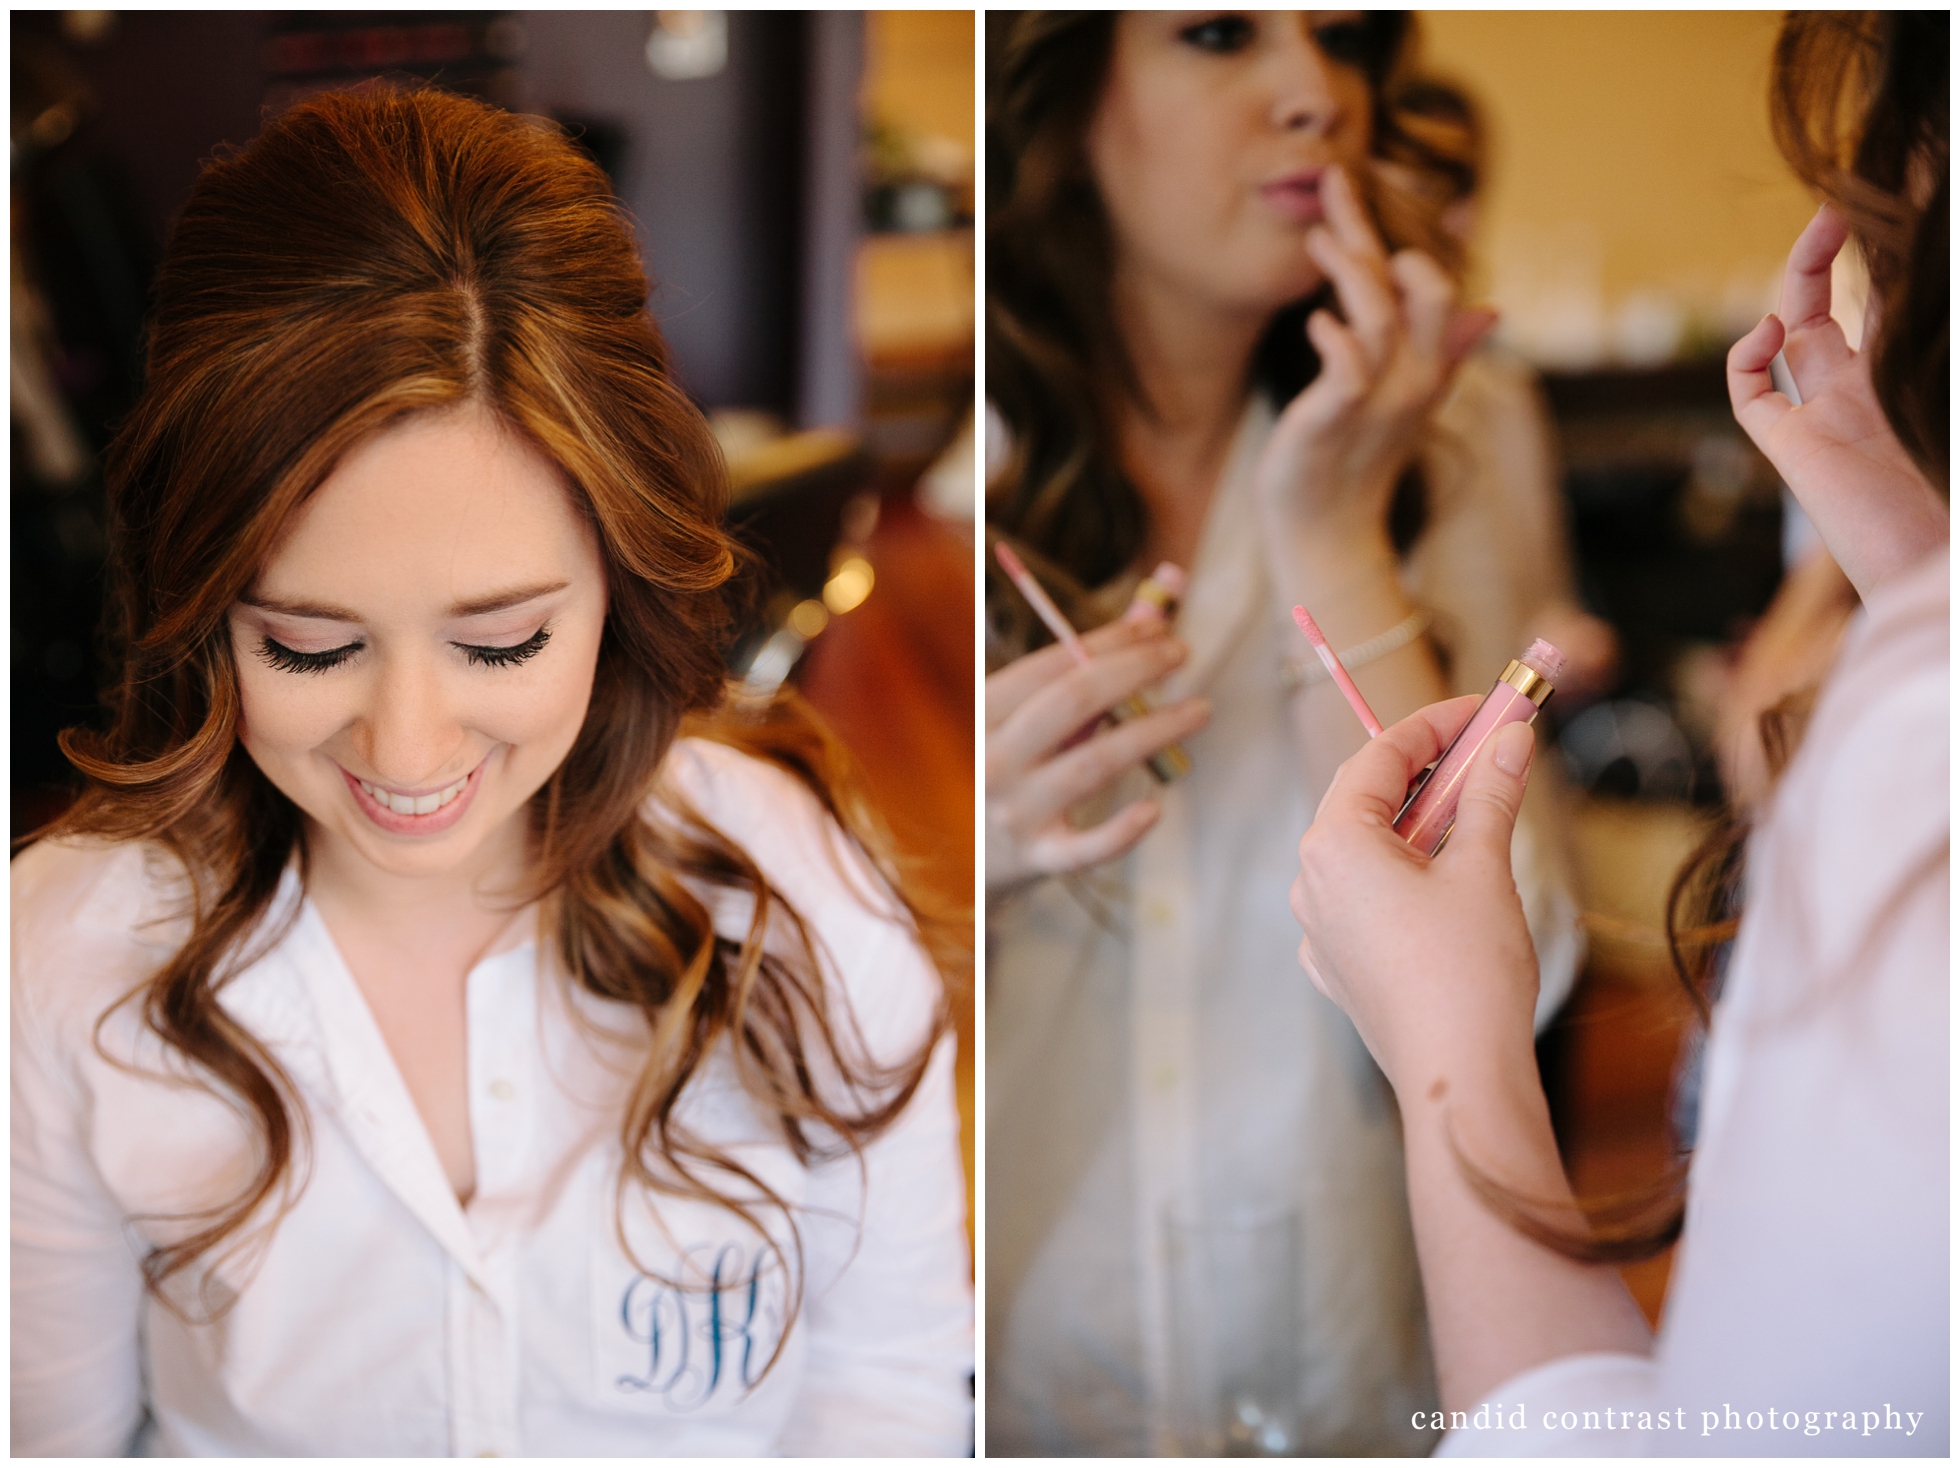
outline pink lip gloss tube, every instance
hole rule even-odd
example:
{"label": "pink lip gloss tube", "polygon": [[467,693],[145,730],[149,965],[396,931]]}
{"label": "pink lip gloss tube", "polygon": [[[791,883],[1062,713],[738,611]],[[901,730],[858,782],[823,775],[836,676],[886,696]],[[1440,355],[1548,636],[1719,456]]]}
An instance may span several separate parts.
{"label": "pink lip gloss tube", "polygon": [[1512,723],[1531,723],[1553,691],[1563,663],[1563,653],[1541,638],[1520,658],[1509,663],[1472,717],[1406,799],[1393,828],[1418,850],[1433,856],[1444,843],[1454,825],[1465,776],[1474,758],[1502,727]]}

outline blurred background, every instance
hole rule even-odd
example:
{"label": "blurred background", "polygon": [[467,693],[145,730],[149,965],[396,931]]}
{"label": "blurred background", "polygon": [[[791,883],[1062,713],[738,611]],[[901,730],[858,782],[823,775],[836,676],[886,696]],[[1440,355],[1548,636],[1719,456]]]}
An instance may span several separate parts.
{"label": "blurred background", "polygon": [[[562,122],[606,171],[637,225],[661,323],[686,387],[714,422],[731,467],[734,527],[762,556],[745,633],[731,654],[731,674],[762,690],[794,680],[853,748],[906,858],[927,887],[967,911],[973,892],[973,20],[971,11],[873,12],[162,12],[51,11],[11,14],[12,830],[16,836],[59,813],[73,785],[54,735],[97,716],[104,513],[98,455],[141,389],[139,341],[152,275],[203,158],[255,136],[263,119],[306,95],[376,77],[419,78]],[[971,1179],[971,1001],[961,995],[961,1082]]]}
{"label": "blurred background", "polygon": [[[1729,802],[1744,808],[1762,786],[1753,713],[1822,672],[1853,599],[1767,464],[1732,423],[1722,363],[1728,346],[1776,306],[1783,256],[1816,207],[1775,151],[1766,100],[1778,15],[1767,12],[1420,12],[1418,68],[1465,99],[1484,139],[1485,170],[1465,222],[1471,236],[1471,293],[1501,310],[1498,344],[1538,368],[1561,474],[1581,602],[1617,634],[1617,657],[1595,688],[1553,700],[1547,716],[1575,797],[1574,831],[1590,931],[1590,964],[1540,1052],[1568,1164],[1581,1194],[1605,1196],[1655,1180],[1677,1157],[1673,1111],[1690,1109],[1692,1088],[1676,1081],[1692,1015],[1660,939],[1669,880]],[[1667,1258],[1627,1270],[1651,1318],[1665,1297]],[[1848,269],[1838,283],[1854,339],[1864,284]],[[1815,651],[1796,656],[1794,629],[1814,635]]]}

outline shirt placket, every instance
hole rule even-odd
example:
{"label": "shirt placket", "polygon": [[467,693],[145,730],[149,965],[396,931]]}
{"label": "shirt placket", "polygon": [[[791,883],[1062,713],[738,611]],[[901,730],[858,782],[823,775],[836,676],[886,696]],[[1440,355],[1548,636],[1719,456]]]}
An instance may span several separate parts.
{"label": "shirt placket", "polygon": [[1196,1063],[1192,885],[1188,874],[1189,812],[1183,789],[1174,786],[1158,794],[1163,811],[1157,829],[1135,850],[1136,900],[1132,963],[1135,1023],[1131,1081],[1135,1125],[1133,1147],[1137,1184],[1137,1254],[1140,1264],[1140,1315],[1144,1362],[1150,1385],[1150,1428],[1155,1452],[1177,1454],[1170,1404],[1168,1285],[1163,1222],[1171,1202],[1189,1193],[1194,1177]]}
{"label": "shirt placket", "polygon": [[451,1262],[448,1285],[448,1350],[451,1381],[452,1443],[458,1456],[514,1456],[521,1452],[518,1411],[521,1382],[516,1233],[535,1112],[535,1047],[527,1021],[534,1020],[533,948],[527,946],[482,962],[468,977],[466,1000],[470,1113],[477,1188],[466,1216],[479,1264],[468,1271]]}

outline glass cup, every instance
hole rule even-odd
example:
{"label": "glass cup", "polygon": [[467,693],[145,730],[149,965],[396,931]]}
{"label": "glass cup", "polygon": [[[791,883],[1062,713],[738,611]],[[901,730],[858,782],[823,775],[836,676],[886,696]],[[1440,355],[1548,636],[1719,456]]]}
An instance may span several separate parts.
{"label": "glass cup", "polygon": [[1199,1198],[1172,1204],[1164,1215],[1170,1335],[1171,1425],[1182,1452],[1192,1456],[1291,1456],[1300,1452],[1302,1345],[1300,1329],[1301,1213],[1296,1203]]}

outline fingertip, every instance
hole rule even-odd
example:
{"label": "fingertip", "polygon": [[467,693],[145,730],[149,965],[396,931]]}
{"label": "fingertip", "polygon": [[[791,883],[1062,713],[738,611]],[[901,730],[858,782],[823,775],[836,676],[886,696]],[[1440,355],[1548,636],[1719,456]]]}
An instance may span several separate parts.
{"label": "fingertip", "polygon": [[1764,370],[1783,344],[1785,333],[1784,325],[1775,313],[1769,313],[1749,332],[1735,342],[1728,353],[1727,362],[1731,370],[1754,373]]}
{"label": "fingertip", "polygon": [[1523,723],[1514,723],[1501,730],[1492,742],[1492,760],[1500,770],[1522,782],[1527,779],[1530,767],[1535,754],[1536,742],[1531,726]]}

